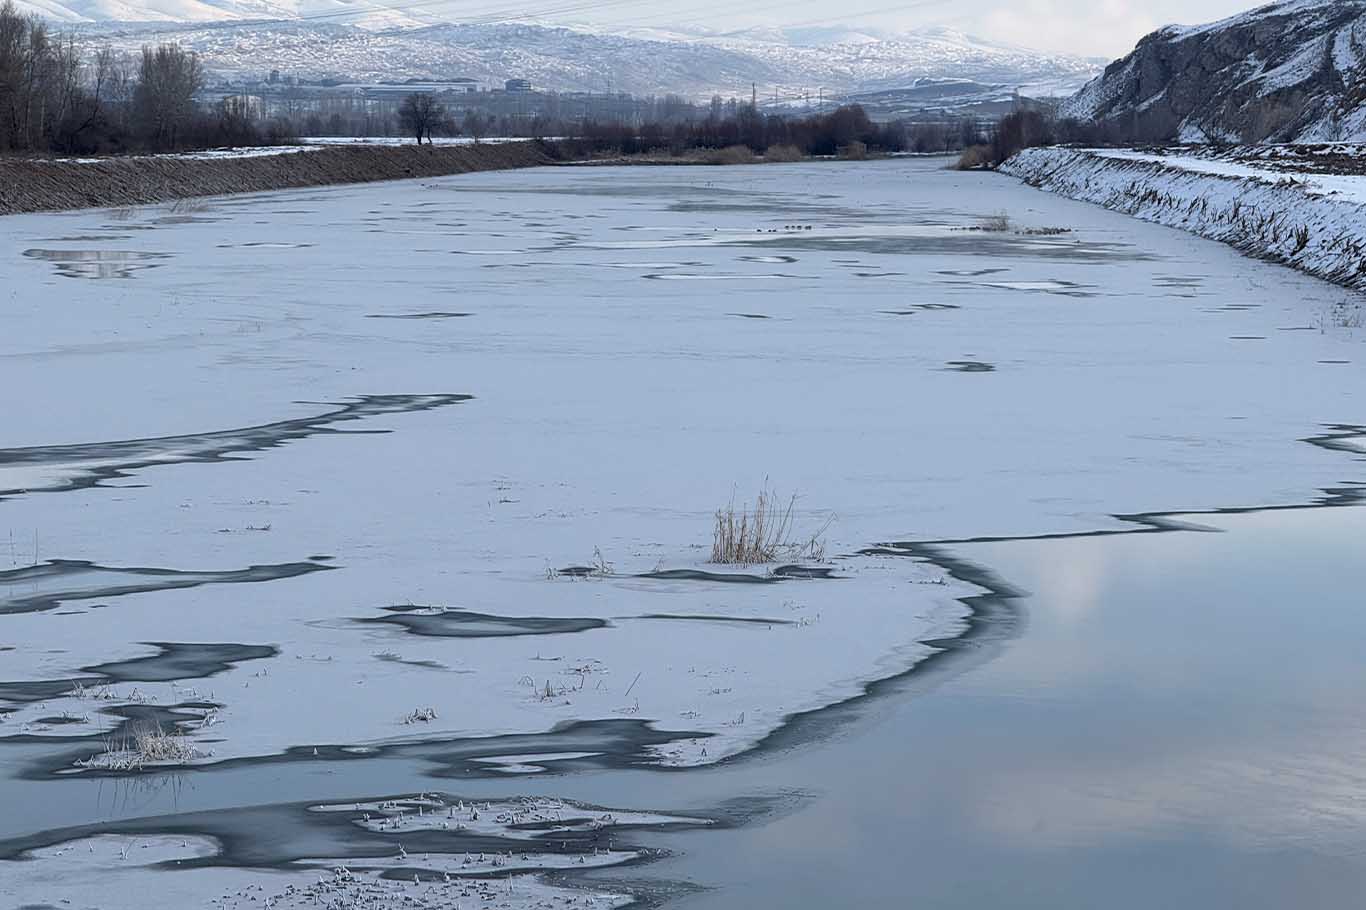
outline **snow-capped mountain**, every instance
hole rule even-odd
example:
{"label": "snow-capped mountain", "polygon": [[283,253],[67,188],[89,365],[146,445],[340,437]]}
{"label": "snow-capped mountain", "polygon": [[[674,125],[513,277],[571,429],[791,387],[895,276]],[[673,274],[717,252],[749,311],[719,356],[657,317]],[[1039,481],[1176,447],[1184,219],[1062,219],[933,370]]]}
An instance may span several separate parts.
{"label": "snow-capped mountain", "polygon": [[[1046,54],[994,44],[946,29],[929,29],[891,36],[846,27],[751,30],[727,33],[654,28],[617,33],[600,28],[516,22],[462,22],[386,28],[370,19],[366,28],[329,15],[326,5],[345,6],[344,0],[63,0],[58,11],[91,41],[134,51],[144,43],[174,40],[198,52],[210,73],[228,79],[258,78],[272,69],[305,79],[388,80],[442,80],[464,78],[496,85],[509,78],[526,78],[539,87],[562,91],[625,92],[637,95],[675,93],[691,97],[748,95],[755,83],[764,99],[812,98],[908,87],[925,80],[969,81],[1035,95],[1069,94],[1099,70],[1098,61]],[[37,10],[57,9],[58,0],[22,0]],[[122,21],[106,21],[110,11]]]}
{"label": "snow-capped mountain", "polygon": [[1193,27],[1169,26],[1143,38],[1131,54],[1115,62],[1063,106],[1062,113],[1084,119],[1116,119],[1141,138],[1156,139],[1178,138],[1194,142],[1328,141],[1366,139],[1366,0],[1284,0],[1214,23]]}

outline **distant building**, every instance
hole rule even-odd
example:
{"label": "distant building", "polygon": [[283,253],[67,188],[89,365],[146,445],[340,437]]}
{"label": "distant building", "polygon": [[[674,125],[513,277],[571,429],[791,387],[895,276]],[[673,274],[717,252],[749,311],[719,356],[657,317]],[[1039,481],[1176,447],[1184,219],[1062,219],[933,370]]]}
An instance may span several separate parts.
{"label": "distant building", "polygon": [[518,78],[505,81],[505,90],[509,93],[528,93],[532,91],[532,85],[529,80]]}

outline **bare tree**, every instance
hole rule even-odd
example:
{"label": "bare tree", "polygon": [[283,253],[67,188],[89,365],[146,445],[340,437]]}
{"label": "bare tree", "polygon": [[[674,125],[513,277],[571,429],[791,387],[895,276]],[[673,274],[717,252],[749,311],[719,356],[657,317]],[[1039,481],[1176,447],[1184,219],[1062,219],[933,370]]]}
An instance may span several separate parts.
{"label": "bare tree", "polygon": [[487,133],[488,123],[476,110],[468,110],[465,114],[462,126],[463,132],[471,136],[476,143]]}
{"label": "bare tree", "polygon": [[171,149],[178,145],[195,112],[194,96],[203,83],[203,71],[196,56],[173,44],[163,44],[154,48],[147,46],[143,47],[138,81],[133,98],[134,113],[138,128],[145,140],[155,149]]}
{"label": "bare tree", "polygon": [[404,98],[398,110],[399,126],[406,132],[414,136],[419,146],[425,137],[430,145],[433,132],[444,128],[450,119],[445,107],[431,93],[411,93]]}

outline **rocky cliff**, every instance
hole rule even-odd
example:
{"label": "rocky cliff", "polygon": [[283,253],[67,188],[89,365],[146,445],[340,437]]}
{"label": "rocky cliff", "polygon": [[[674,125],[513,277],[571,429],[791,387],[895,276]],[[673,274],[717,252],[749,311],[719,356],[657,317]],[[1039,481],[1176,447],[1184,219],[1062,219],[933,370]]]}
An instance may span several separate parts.
{"label": "rocky cliff", "polygon": [[1127,139],[1241,143],[1358,140],[1366,138],[1366,0],[1283,0],[1216,23],[1195,27],[1170,26],[1144,37],[1130,55],[1113,63],[1062,107],[1062,115],[1107,123]]}

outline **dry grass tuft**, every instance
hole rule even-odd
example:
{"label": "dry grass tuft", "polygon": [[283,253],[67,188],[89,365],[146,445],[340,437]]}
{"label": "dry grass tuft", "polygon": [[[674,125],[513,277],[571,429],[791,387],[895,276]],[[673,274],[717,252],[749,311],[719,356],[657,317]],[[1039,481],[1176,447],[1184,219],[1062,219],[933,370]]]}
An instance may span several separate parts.
{"label": "dry grass tuft", "polygon": [[792,534],[796,495],[785,502],[766,484],[757,496],[752,509],[737,509],[733,499],[726,507],[716,511],[711,563],[731,565],[754,565],[773,562],[782,559],[824,559],[824,533],[834,518],[829,518],[819,530],[808,538],[794,540]]}
{"label": "dry grass tuft", "polygon": [[185,764],[195,758],[197,754],[184,735],[177,732],[164,730],[159,723],[141,723],[134,726],[131,732],[117,737],[112,736],[105,741],[105,752],[83,761],[77,762],[80,766],[113,771],[133,771],[140,770],[149,765]]}

